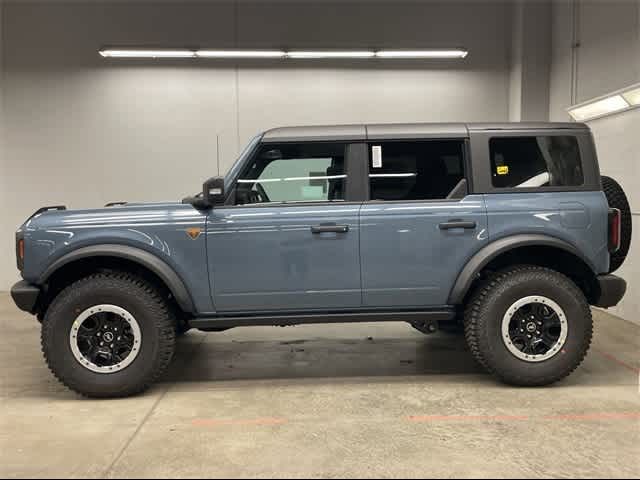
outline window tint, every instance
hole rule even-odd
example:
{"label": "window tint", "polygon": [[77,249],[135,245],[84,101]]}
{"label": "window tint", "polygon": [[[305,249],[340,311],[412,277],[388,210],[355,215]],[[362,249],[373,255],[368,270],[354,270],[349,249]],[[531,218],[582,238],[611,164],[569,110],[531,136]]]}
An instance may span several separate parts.
{"label": "window tint", "polygon": [[346,145],[342,143],[304,143],[302,144],[266,144],[261,146],[255,158],[242,173],[237,181],[236,194],[236,204],[249,204],[271,202],[289,202],[334,201],[344,200],[344,191],[346,179],[345,166],[345,155]]}
{"label": "window tint", "polygon": [[419,200],[444,199],[464,177],[464,165],[463,142],[456,140],[437,140],[439,141],[387,142],[371,144],[369,166],[370,198],[374,200]]}
{"label": "window tint", "polygon": [[529,137],[503,137],[490,139],[490,150],[493,186],[500,188],[526,188],[552,186],[577,186],[583,184],[583,175],[578,144],[576,138],[572,136],[533,136]]}

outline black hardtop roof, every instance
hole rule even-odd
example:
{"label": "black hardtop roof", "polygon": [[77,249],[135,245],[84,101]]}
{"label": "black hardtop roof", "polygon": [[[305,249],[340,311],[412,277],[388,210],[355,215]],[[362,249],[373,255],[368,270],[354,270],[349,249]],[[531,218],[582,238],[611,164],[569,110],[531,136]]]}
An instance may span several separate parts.
{"label": "black hardtop roof", "polygon": [[507,123],[418,123],[362,124],[303,126],[288,126],[269,129],[263,133],[263,142],[314,141],[341,140],[358,140],[398,138],[407,138],[466,137],[473,131],[497,130],[520,131],[561,130],[582,130],[589,129],[585,123],[565,122],[509,122]]}

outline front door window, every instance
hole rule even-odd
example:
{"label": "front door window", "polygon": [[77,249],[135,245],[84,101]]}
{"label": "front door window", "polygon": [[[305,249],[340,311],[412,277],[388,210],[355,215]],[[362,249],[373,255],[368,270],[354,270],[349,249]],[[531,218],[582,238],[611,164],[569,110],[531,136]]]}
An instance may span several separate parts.
{"label": "front door window", "polygon": [[237,181],[235,204],[240,205],[266,203],[299,202],[331,202],[344,200],[346,183],[345,158],[346,145],[341,143],[306,143],[302,144],[265,144],[260,149],[253,160],[242,173]]}

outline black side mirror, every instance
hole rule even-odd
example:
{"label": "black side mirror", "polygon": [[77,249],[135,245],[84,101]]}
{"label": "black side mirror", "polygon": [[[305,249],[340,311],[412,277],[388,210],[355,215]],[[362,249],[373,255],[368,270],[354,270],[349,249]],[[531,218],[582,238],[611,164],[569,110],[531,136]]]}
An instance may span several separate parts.
{"label": "black side mirror", "polygon": [[190,204],[199,209],[208,209],[217,204],[223,204],[225,199],[224,188],[224,177],[212,177],[204,182],[202,191],[203,192],[195,196],[185,197],[181,202],[185,204]]}
{"label": "black side mirror", "polygon": [[224,177],[212,177],[205,181],[203,185],[203,192],[202,199],[205,204],[210,207],[224,203],[225,199],[224,181]]}

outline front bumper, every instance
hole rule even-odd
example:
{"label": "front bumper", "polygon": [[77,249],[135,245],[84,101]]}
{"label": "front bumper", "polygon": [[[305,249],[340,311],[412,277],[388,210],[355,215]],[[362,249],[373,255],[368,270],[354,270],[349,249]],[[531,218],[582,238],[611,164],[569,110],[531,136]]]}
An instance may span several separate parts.
{"label": "front bumper", "polygon": [[596,306],[606,308],[617,305],[623,297],[626,291],[627,285],[625,280],[615,275],[608,274],[606,275],[599,275],[597,278],[600,293],[594,304]]}
{"label": "front bumper", "polygon": [[26,281],[22,280],[13,285],[11,289],[11,295],[17,307],[22,310],[31,313],[35,313],[36,305],[41,292],[41,288]]}

